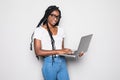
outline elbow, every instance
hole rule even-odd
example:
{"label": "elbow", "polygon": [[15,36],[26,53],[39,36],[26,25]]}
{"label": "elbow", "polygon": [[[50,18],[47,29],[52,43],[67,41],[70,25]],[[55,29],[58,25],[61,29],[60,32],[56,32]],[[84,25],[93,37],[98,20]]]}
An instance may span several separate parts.
{"label": "elbow", "polygon": [[42,54],[41,50],[35,50],[36,57],[37,56],[42,56]]}

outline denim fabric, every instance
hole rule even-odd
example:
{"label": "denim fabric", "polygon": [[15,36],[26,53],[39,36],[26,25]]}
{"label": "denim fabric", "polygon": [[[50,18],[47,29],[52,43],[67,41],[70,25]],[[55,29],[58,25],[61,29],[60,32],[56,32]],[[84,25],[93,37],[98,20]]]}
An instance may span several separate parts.
{"label": "denim fabric", "polygon": [[52,57],[48,57],[44,58],[44,63],[42,68],[42,72],[43,74],[44,80],[70,80],[69,77],[66,65],[66,61],[64,57],[60,57],[58,55],[55,59],[54,57],[54,61],[52,65]]}

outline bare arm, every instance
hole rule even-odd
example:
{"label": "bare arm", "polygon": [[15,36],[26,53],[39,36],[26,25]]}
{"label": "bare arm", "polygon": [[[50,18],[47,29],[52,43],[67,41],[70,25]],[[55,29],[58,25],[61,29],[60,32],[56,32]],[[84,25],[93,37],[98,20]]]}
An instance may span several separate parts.
{"label": "bare arm", "polygon": [[62,45],[62,49],[64,49],[64,39],[63,37]]}
{"label": "bare arm", "polygon": [[71,54],[72,52],[72,50],[64,47],[64,37],[62,43],[62,48],[65,52],[66,51],[67,54]]}
{"label": "bare arm", "polygon": [[[34,49],[37,56],[47,56],[57,54],[64,54],[70,52],[69,50],[65,49],[63,47],[64,47],[62,43],[62,46],[63,49],[59,50],[43,50],[41,45],[41,41],[37,39],[34,39]],[[64,43],[64,42],[63,41],[63,43]]]}
{"label": "bare arm", "polygon": [[54,50],[42,50],[41,41],[42,40],[34,39],[34,49],[37,56],[48,56],[49,55],[56,54],[56,51]]}
{"label": "bare arm", "polygon": [[[65,49],[67,48],[64,48],[64,39],[63,37],[62,45],[62,49]],[[84,52],[80,52],[82,53],[79,53],[79,57],[82,57],[84,54]],[[71,50],[69,49],[67,49],[67,50]]]}

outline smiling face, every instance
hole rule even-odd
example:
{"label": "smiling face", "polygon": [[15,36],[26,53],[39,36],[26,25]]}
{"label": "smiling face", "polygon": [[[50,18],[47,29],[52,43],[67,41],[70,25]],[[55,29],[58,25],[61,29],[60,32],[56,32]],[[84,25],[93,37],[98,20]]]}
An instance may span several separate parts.
{"label": "smiling face", "polygon": [[57,10],[53,11],[48,17],[48,24],[52,25],[50,26],[55,26],[55,24],[59,21],[60,17],[59,11]]}

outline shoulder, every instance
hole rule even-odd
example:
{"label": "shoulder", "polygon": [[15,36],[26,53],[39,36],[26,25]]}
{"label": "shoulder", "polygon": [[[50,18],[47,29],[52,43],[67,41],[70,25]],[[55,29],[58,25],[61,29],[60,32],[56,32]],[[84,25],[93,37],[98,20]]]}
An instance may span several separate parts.
{"label": "shoulder", "polygon": [[65,32],[63,28],[59,27],[58,28],[58,34],[63,37],[65,37]]}
{"label": "shoulder", "polygon": [[37,31],[42,31],[41,25],[40,27],[38,27],[34,30]]}
{"label": "shoulder", "polygon": [[44,32],[45,34],[45,30],[40,26],[41,27],[37,27],[34,31],[34,35],[39,36],[41,35],[41,37]]}
{"label": "shoulder", "polygon": [[64,32],[64,29],[58,26],[58,30],[61,32]]}
{"label": "shoulder", "polygon": [[44,30],[41,26],[37,28],[34,30],[34,33],[33,38],[35,38],[41,40],[43,36]]}
{"label": "shoulder", "polygon": [[37,27],[34,31],[36,33],[40,33],[44,32],[44,29],[40,26],[41,27]]}

